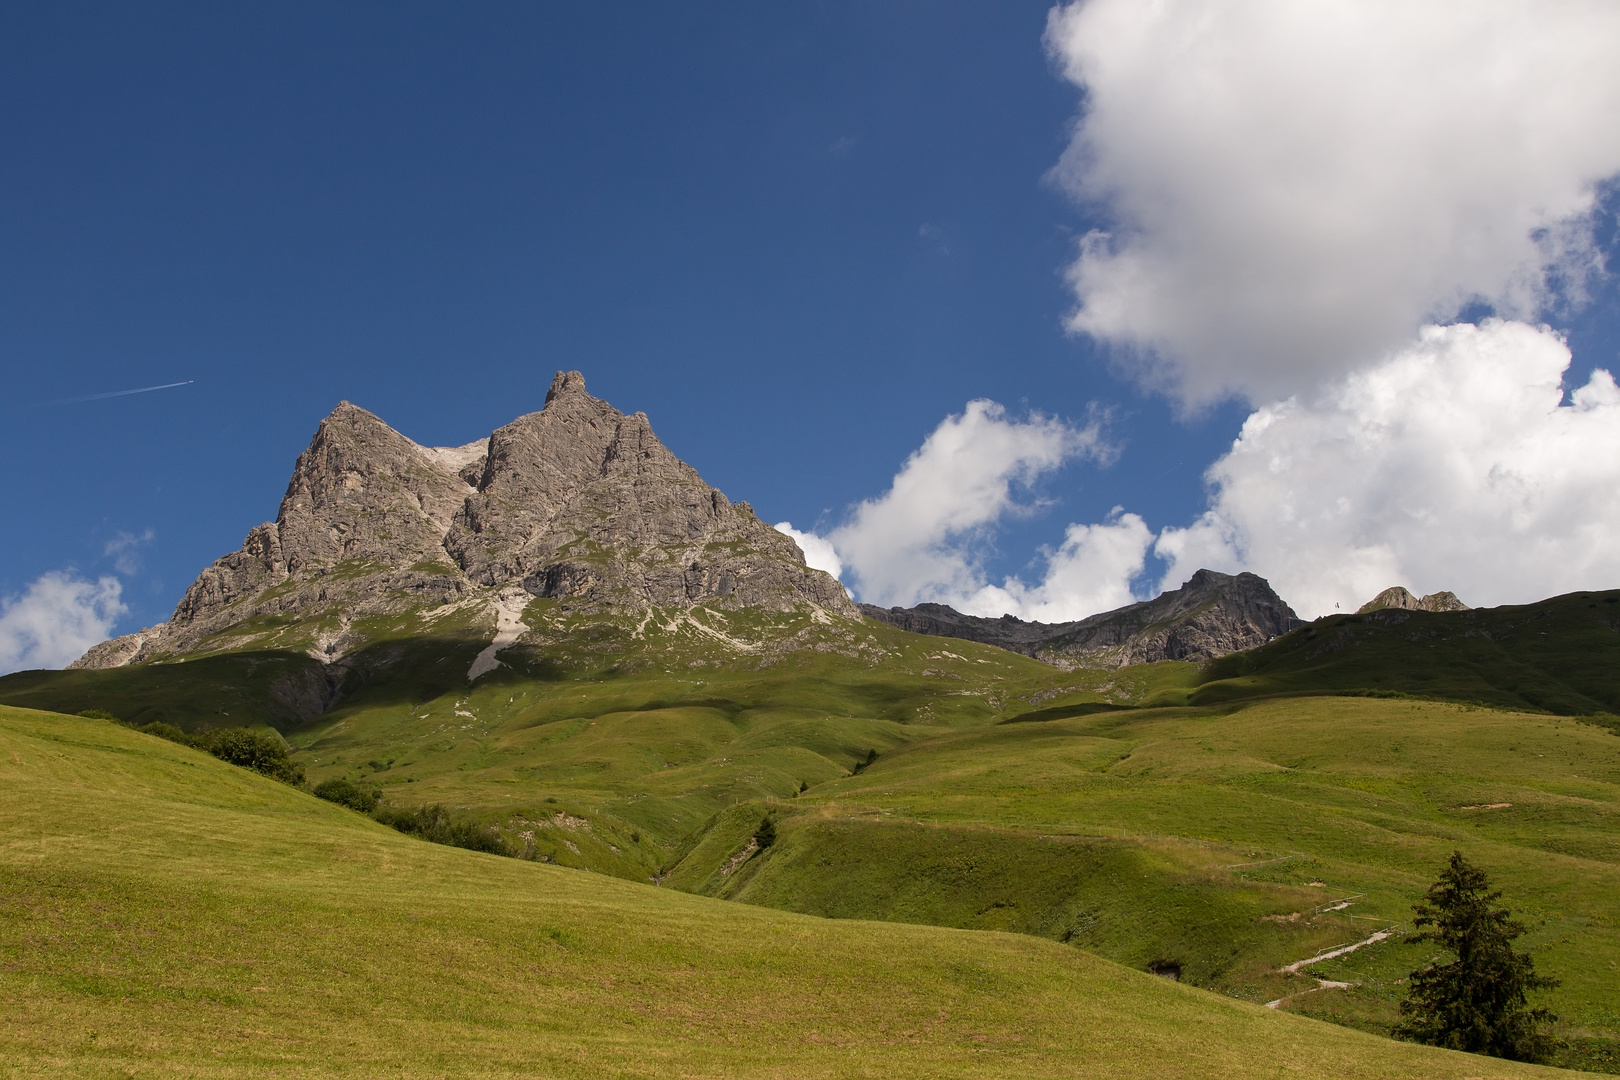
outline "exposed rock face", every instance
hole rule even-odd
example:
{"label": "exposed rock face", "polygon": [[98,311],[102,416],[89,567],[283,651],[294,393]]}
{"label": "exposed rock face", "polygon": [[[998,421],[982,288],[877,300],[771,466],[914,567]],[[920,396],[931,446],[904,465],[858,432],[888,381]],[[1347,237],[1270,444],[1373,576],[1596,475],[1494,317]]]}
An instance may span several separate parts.
{"label": "exposed rock face", "polygon": [[156,642],[167,627],[167,623],[160,623],[151,627],[99,643],[91,648],[82,656],[68,665],[68,669],[85,669],[96,670],[124,666],[142,657],[148,645]]}
{"label": "exposed rock face", "polygon": [[520,585],[534,596],[568,598],[592,606],[764,605],[780,611],[808,603],[851,617],[857,613],[840,584],[824,573],[808,568],[796,543],[756,518],[747,503],[733,504],[660,443],[643,413],[627,416],[588,394],[579,372],[559,372],[540,411],[519,418],[481,441],[457,448],[423,448],[356,406],[343,402],[322,422],[310,446],[299,457],[276,521],[253,528],[240,548],[201,572],[167,624],[95,647],[77,665],[112,666],[195,649],[203,640],[257,616],[333,616],[338,629],[322,631],[317,644],[332,657],[342,656],[348,624],[358,617],[448,601],[480,588]]}
{"label": "exposed rock face", "polygon": [[473,582],[484,586],[519,580],[535,596],[580,598],[592,603],[667,606],[720,601],[726,604],[778,606],[807,601],[851,615],[855,612],[841,586],[824,573],[808,570],[794,541],[758,520],[746,504],[733,504],[660,443],[643,413],[627,416],[585,392],[583,377],[574,372],[558,374],[542,411],[522,417],[493,433],[477,491],[466,498],[442,544]]}
{"label": "exposed rock face", "polygon": [[861,610],[870,617],[913,632],[963,638],[998,646],[1061,666],[1113,668],[1162,660],[1204,660],[1256,647],[1302,623],[1263,578],[1249,573],[1229,575],[1201,569],[1179,589],[1161,594],[1158,598],[1064,624],[1025,622],[1009,615],[995,620],[966,615],[944,605],[923,604],[907,609],[861,605]]}
{"label": "exposed rock face", "polygon": [[1395,586],[1381,592],[1372,600],[1358,609],[1358,614],[1387,609],[1439,612],[1471,610],[1454,593],[1447,591],[1438,592],[1419,598],[1403,587]]}

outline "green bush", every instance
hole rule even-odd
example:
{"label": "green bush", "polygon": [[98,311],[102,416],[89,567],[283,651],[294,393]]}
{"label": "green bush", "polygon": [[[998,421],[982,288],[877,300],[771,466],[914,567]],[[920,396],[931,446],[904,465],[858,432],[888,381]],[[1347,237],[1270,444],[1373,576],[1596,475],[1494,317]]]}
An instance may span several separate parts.
{"label": "green bush", "polygon": [[465,821],[455,822],[441,804],[406,810],[382,805],[373,814],[374,819],[399,831],[437,843],[506,856],[514,855],[509,846],[495,829]]}
{"label": "green bush", "polygon": [[135,728],[140,732],[205,751],[228,763],[250,769],[294,786],[302,786],[305,779],[303,767],[289,759],[286,747],[277,739],[243,728],[216,730],[197,733],[188,733],[171,724],[161,721],[155,721]]}
{"label": "green bush", "polygon": [[108,711],[97,709],[88,709],[79,712],[77,715],[84,718],[116,721],[119,719]]}
{"label": "green bush", "polygon": [[335,777],[322,782],[313,789],[313,793],[319,798],[339,804],[362,813],[369,814],[375,810],[380,800],[380,793],[376,790],[362,787],[345,778]]}
{"label": "green bush", "polygon": [[285,746],[276,740],[245,728],[215,730],[207,734],[204,748],[221,760],[249,769],[296,786],[304,782],[303,766],[289,760]]}

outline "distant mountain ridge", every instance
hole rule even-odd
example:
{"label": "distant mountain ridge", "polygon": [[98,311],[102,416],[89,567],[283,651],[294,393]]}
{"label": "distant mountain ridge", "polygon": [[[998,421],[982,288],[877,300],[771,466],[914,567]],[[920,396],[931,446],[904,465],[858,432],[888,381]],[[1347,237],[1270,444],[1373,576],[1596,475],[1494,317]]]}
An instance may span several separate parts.
{"label": "distant mountain ridge", "polygon": [[758,519],[746,502],[733,503],[660,443],[643,412],[627,415],[587,393],[580,372],[557,372],[541,410],[520,417],[477,442],[454,448],[421,447],[365,410],[344,401],[326,417],[297,461],[276,520],[251,529],[242,547],[201,571],[167,623],[97,645],[73,666],[100,669],[196,651],[217,634],[294,620],[320,620],[319,652],[341,656],[353,622],[365,617],[442,604],[485,589],[516,589],[511,604],[533,597],[558,598],[589,608],[720,607],[762,606],[781,611],[807,605],[852,618],[858,614],[841,585],[821,571],[810,569],[794,541]]}
{"label": "distant mountain ridge", "polygon": [[926,603],[909,608],[884,608],[862,603],[860,610],[869,617],[912,632],[971,640],[1004,648],[1062,667],[1114,668],[1163,660],[1206,660],[1257,647],[1303,623],[1263,578],[1247,572],[1233,576],[1200,568],[1181,588],[1163,593],[1159,597],[1071,622],[1052,624],[1024,621],[1010,615],[995,619],[966,615],[946,605]]}

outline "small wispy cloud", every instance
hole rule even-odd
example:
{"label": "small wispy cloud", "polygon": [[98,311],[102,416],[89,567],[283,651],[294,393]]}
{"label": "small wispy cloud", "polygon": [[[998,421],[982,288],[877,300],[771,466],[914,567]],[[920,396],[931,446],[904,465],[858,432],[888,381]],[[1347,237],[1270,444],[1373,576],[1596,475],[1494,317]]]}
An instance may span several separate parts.
{"label": "small wispy cloud", "polygon": [[141,569],[139,550],[148,545],[155,539],[154,529],[148,528],[141,533],[137,534],[122,530],[104,544],[103,556],[113,558],[115,568],[120,574],[133,575]]}

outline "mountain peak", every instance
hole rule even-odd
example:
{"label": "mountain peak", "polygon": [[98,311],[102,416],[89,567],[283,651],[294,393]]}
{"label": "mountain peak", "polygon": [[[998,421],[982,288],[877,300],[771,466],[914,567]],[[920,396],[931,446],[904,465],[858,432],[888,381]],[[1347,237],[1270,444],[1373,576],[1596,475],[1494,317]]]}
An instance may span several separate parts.
{"label": "mountain peak", "polygon": [[586,395],[585,380],[581,372],[577,371],[558,371],[555,375],[545,398],[545,405],[550,405],[555,399],[567,395],[576,394]]}
{"label": "mountain peak", "polygon": [[536,596],[566,599],[591,608],[689,607],[699,602],[724,607],[761,605],[783,611],[806,603],[851,617],[857,613],[840,584],[808,566],[794,541],[760,521],[745,504],[734,504],[660,443],[644,413],[627,415],[587,393],[581,373],[557,372],[542,409],[519,417],[482,440],[451,448],[421,447],[367,411],[344,400],[322,420],[308,448],[299,455],[276,519],[252,529],[241,548],[206,568],[187,591],[166,627],[142,640],[138,656],[192,651],[206,639],[261,616],[280,622],[308,617],[347,626],[358,617],[441,604],[481,589],[519,586]]}

